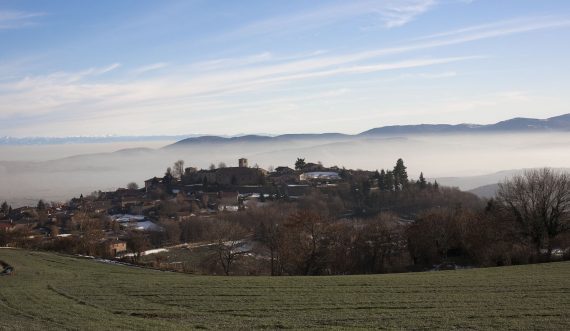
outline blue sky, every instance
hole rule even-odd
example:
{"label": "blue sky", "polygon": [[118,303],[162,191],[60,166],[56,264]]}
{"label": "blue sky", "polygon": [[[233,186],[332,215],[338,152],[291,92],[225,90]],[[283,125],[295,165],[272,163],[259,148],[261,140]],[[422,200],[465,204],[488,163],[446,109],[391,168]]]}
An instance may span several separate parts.
{"label": "blue sky", "polygon": [[106,1],[47,1],[1,0],[0,5],[0,135],[21,136],[206,134],[325,132],[355,133],[383,125],[426,123],[490,123],[516,116],[545,118],[569,112],[570,64],[570,1],[480,0],[276,1]]}

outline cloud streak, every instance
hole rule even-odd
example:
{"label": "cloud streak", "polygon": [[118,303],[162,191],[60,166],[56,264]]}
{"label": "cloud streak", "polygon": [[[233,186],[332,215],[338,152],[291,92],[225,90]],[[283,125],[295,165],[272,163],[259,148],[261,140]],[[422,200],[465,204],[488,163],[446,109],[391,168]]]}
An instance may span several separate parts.
{"label": "cloud streak", "polygon": [[0,30],[15,29],[27,27],[32,26],[36,24],[34,19],[38,17],[45,16],[45,13],[5,10],[0,9]]}
{"label": "cloud streak", "polygon": [[240,37],[264,34],[287,33],[298,31],[315,29],[330,25],[334,23],[347,20],[352,18],[364,16],[371,16],[372,26],[380,26],[388,29],[402,26],[412,21],[417,17],[423,14],[436,5],[436,0],[385,0],[381,1],[353,1],[343,2],[323,7],[317,8],[311,11],[285,16],[280,16],[254,22],[236,29],[228,34],[227,37]]}
{"label": "cloud streak", "polygon": [[135,74],[142,74],[162,69],[168,67],[169,64],[164,62],[159,62],[137,68],[132,71]]}

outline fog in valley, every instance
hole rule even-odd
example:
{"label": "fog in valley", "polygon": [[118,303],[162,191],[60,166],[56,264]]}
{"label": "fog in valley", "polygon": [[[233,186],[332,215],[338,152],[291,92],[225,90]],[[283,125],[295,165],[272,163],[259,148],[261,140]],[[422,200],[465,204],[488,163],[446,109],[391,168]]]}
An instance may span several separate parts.
{"label": "fog in valley", "polygon": [[359,136],[302,136],[283,139],[243,139],[238,141],[190,142],[167,147],[168,142],[147,142],[65,145],[0,146],[0,200],[6,200],[16,206],[36,203],[39,198],[49,201],[65,201],[73,197],[99,190],[105,191],[123,187],[131,181],[143,187],[145,179],[163,175],[166,168],[179,159],[185,160],[185,167],[208,168],[211,163],[217,164],[223,162],[229,166],[237,166],[237,159],[241,157],[249,158],[250,167],[256,164],[263,168],[282,166],[292,167],[297,157],[305,158],[307,162],[321,162],[325,165],[370,170],[392,167],[398,158],[404,158],[410,177],[415,180],[422,171],[427,178],[436,179],[442,184],[457,186],[465,190],[495,183],[512,174],[512,170],[536,167],[546,167],[564,168],[570,166],[570,135],[563,133],[538,133],[534,134],[499,134],[380,136],[365,137]]}

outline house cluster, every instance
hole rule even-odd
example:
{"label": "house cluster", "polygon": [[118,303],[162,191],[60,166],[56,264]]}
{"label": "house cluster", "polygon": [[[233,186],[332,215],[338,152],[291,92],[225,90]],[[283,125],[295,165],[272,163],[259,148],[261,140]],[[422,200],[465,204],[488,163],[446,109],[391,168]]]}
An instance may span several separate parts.
{"label": "house cluster", "polygon": [[314,187],[325,188],[343,184],[346,170],[335,167],[327,169],[320,164],[308,163],[296,169],[283,166],[267,171],[256,166],[250,167],[247,159],[238,159],[238,167],[222,167],[215,169],[207,169],[185,168],[183,174],[177,178],[168,172],[162,177],[154,177],[146,180],[143,189],[121,188],[111,192],[95,192],[90,195],[71,199],[68,203],[44,205],[36,207],[25,207],[0,211],[0,234],[21,230],[31,236],[57,238],[67,238],[83,235],[80,231],[86,219],[105,224],[101,234],[97,237],[104,251],[109,255],[114,256],[126,250],[125,238],[128,232],[133,230],[154,231],[162,231],[160,220],[166,218],[170,220],[183,221],[198,215],[207,217],[211,214],[226,211],[236,211],[247,208],[251,204],[263,203],[268,200],[300,198]]}
{"label": "house cluster", "polygon": [[297,170],[284,166],[277,167],[272,172],[256,167],[249,167],[247,159],[242,158],[238,160],[239,167],[223,167],[215,169],[199,169],[192,167],[185,168],[184,173],[179,179],[167,174],[163,177],[154,177],[145,181],[144,192],[149,197],[159,198],[168,195],[181,195],[183,199],[188,199],[203,208],[211,208],[223,210],[231,206],[242,208],[249,198],[254,197],[269,198],[298,197],[303,195],[312,187],[338,184],[342,181],[340,168],[325,168],[319,164],[309,163]]}
{"label": "house cluster", "polygon": [[[87,236],[86,231],[94,239],[93,246],[100,255],[113,256],[126,251],[126,241],[118,239],[126,235],[125,231],[120,227],[119,223],[114,223],[110,218],[98,217],[103,215],[105,208],[101,202],[91,197],[86,198],[81,197],[64,204],[51,203],[47,204],[40,202],[37,207],[1,208],[0,213],[0,246],[20,246],[24,240],[29,243],[51,245],[56,246],[70,240],[82,240]],[[88,214],[86,210],[92,210],[93,214]]]}

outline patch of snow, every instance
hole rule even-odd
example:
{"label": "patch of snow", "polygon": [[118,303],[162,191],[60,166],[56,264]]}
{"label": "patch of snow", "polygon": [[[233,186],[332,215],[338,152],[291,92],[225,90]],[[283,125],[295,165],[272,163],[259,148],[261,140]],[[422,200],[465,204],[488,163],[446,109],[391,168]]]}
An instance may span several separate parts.
{"label": "patch of snow", "polygon": [[144,231],[161,231],[162,229],[163,228],[150,221],[141,221],[143,222],[138,221],[140,222],[126,224],[126,226],[137,230]]}
{"label": "patch of snow", "polygon": [[114,220],[120,223],[124,223],[134,221],[143,221],[145,220],[145,216],[141,215],[121,214],[116,214],[110,216],[112,220]]}
{"label": "patch of snow", "polygon": [[[164,252],[168,252],[170,250],[163,248],[159,248],[157,249],[153,249],[145,251],[141,253],[141,256],[156,254]],[[133,253],[128,253],[121,256],[126,257],[132,257],[136,255]]]}
{"label": "patch of snow", "polygon": [[163,248],[157,248],[159,249],[154,249],[145,251],[144,254],[144,255],[148,255],[155,254],[163,252],[167,252],[170,250]]}

